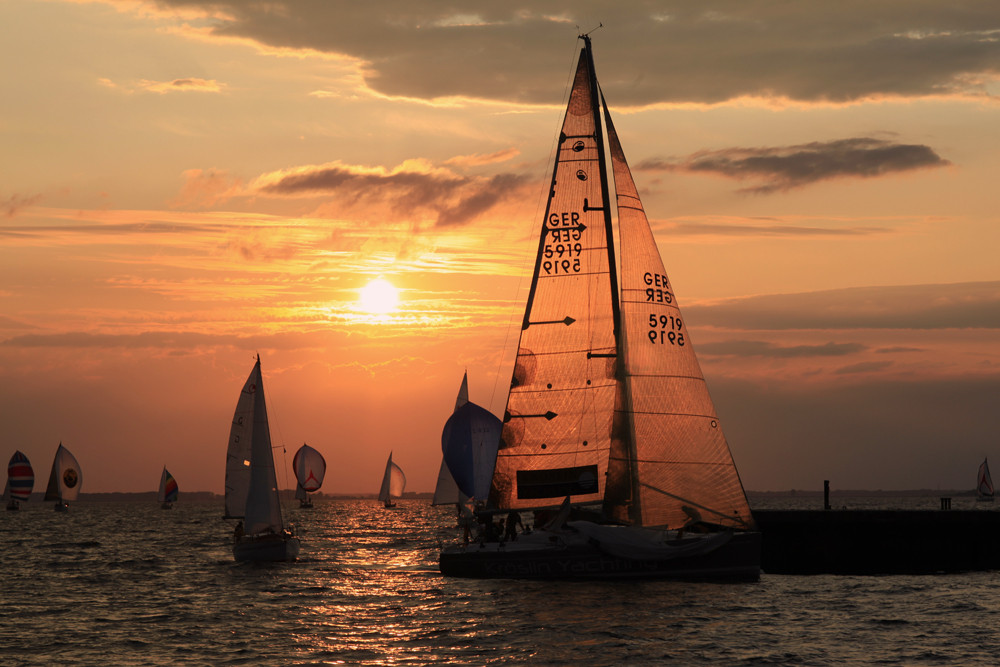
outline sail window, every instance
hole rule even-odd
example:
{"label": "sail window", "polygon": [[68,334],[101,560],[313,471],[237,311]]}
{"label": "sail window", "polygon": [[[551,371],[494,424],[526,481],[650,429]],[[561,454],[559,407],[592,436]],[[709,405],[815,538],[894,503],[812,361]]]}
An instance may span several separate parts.
{"label": "sail window", "polygon": [[517,470],[517,494],[519,499],[561,498],[570,495],[581,495],[598,493],[598,467],[593,465],[541,470]]}

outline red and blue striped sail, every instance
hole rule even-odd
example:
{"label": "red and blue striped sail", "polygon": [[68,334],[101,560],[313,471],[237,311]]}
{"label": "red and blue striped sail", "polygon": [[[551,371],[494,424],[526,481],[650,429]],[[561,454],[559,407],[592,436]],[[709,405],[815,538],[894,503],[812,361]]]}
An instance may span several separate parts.
{"label": "red and blue striped sail", "polygon": [[8,470],[8,480],[10,497],[14,499],[24,501],[28,500],[33,489],[34,479],[33,470],[27,457],[19,451],[16,450],[9,463]]}

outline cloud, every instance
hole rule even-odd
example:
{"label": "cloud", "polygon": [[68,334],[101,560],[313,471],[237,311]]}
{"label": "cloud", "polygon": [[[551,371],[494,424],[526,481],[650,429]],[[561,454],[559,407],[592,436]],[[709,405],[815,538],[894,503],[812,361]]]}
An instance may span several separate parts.
{"label": "cloud", "polygon": [[199,78],[183,78],[165,82],[161,82],[148,80],[141,80],[138,85],[139,88],[154,92],[161,94],[176,92],[220,92],[224,86],[212,78],[208,80]]}
{"label": "cloud", "polygon": [[339,207],[387,208],[393,215],[430,216],[436,226],[443,227],[467,224],[502,202],[517,195],[523,185],[529,182],[526,176],[510,173],[503,173],[487,177],[464,176],[433,166],[423,160],[411,160],[391,170],[381,167],[364,167],[336,162],[273,172],[260,177],[249,187],[252,191],[271,196],[301,196],[333,198],[333,203]]}
{"label": "cloud", "polygon": [[761,341],[726,341],[713,343],[705,343],[698,346],[698,355],[706,355],[773,358],[778,359],[843,356],[865,351],[867,347],[857,343],[838,343],[830,342],[820,345],[805,345],[783,346]]}
{"label": "cloud", "polygon": [[665,0],[655,3],[617,3],[612,12],[604,0],[539,0],[470,6],[459,0],[427,0],[423,2],[337,3],[297,0],[251,3],[240,0],[157,0],[159,12],[175,12],[176,22],[211,38],[251,40],[264,48],[350,58],[361,64],[367,86],[378,94],[424,99],[458,97],[556,104],[578,33],[605,23],[593,36],[599,73],[611,104],[637,106],[661,103],[713,104],[746,97],[840,103],[890,96],[913,97],[957,94],[983,96],[1000,71],[1000,4],[979,0],[909,3],[903,12],[895,4],[854,0],[792,8],[777,0],[754,0],[738,3],[694,3],[683,0]]}
{"label": "cloud", "polygon": [[209,206],[219,203],[241,193],[242,181],[235,177],[230,176],[225,170],[211,169],[190,169],[183,172],[185,181],[179,193],[171,202],[172,207],[179,208]]}
{"label": "cloud", "polygon": [[700,325],[756,330],[887,329],[904,329],[923,330],[961,328],[1000,329],[1000,282],[989,282],[852,288],[796,294],[770,295],[723,300],[707,305],[693,305],[684,309],[687,319]]}
{"label": "cloud", "polygon": [[35,204],[41,199],[41,195],[37,194],[28,196],[17,194],[10,194],[5,200],[0,200],[0,208],[3,212],[3,217],[8,218],[14,218],[24,209]]}
{"label": "cloud", "polygon": [[507,161],[520,155],[520,151],[514,147],[489,154],[476,154],[464,156],[456,156],[445,161],[443,164],[463,166],[467,167],[472,166],[480,166]]}
{"label": "cloud", "polygon": [[922,168],[943,166],[951,164],[939,156],[928,146],[896,143],[874,138],[850,138],[826,142],[819,142],[783,147],[733,148],[695,153],[679,163],[671,163],[660,160],[648,160],[638,164],[636,169],[655,170],[681,170],[696,173],[715,173],[741,180],[752,179],[765,180],[764,184],[748,188],[743,191],[759,194],[788,190],[821,181],[841,177],[867,178]]}

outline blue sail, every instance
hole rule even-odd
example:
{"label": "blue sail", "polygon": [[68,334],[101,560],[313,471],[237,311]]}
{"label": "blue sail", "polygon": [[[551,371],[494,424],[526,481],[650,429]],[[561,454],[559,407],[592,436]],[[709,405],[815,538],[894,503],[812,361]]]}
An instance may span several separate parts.
{"label": "blue sail", "polygon": [[457,409],[445,424],[442,434],[442,448],[444,460],[460,491],[466,496],[484,501],[488,495],[495,465],[502,427],[502,421],[485,409],[469,401]]}

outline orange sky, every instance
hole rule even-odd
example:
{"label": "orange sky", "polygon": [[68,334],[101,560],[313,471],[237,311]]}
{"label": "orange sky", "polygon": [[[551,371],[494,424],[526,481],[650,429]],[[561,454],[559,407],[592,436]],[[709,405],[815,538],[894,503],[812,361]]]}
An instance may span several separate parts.
{"label": "orange sky", "polygon": [[[996,399],[1000,394],[1000,230],[995,181],[1000,169],[1000,8],[993,2],[911,3],[904,17],[888,2],[843,2],[821,7],[762,1],[629,6],[563,1],[471,9],[460,2],[376,3],[55,0],[0,2],[0,86],[0,414],[4,423],[2,461],[19,448],[32,460],[40,488],[60,440],[83,465],[85,491],[153,491],[166,464],[184,490],[222,491],[226,442],[235,402],[257,352],[261,355],[274,440],[288,449],[284,471],[302,441],[321,451],[328,460],[327,493],[376,492],[389,450],[408,476],[408,490],[431,491],[440,462],[440,432],[467,369],[471,399],[501,415],[536,238],[579,30],[605,23],[593,36],[597,70],[747,489],[834,488],[970,488],[982,457],[999,456]],[[363,312],[358,290],[380,275],[400,289],[399,309],[382,317]]]}

